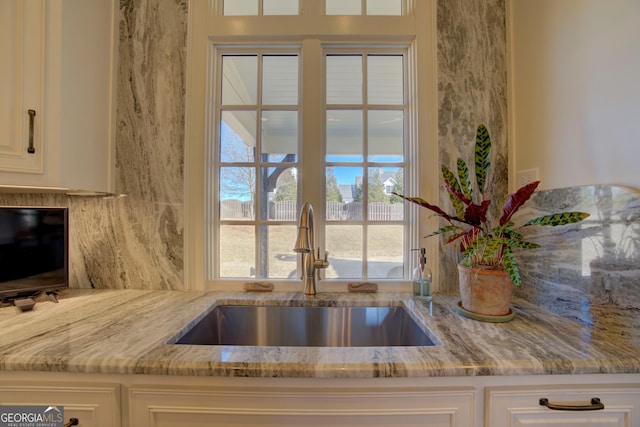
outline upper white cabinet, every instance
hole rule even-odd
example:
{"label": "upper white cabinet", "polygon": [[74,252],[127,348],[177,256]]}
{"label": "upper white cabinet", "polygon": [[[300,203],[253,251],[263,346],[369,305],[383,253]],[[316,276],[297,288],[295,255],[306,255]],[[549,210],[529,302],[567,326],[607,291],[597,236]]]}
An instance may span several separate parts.
{"label": "upper white cabinet", "polygon": [[0,188],[6,188],[110,192],[114,191],[114,132],[117,31],[117,0],[0,0],[0,93]]}

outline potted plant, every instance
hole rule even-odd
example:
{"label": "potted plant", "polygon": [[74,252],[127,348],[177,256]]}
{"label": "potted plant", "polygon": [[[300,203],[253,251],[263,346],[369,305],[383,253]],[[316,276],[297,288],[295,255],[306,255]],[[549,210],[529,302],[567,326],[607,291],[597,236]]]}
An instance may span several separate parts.
{"label": "potted plant", "polygon": [[485,187],[490,166],[491,139],[485,125],[480,125],[477,130],[475,145],[475,187],[471,182],[471,173],[464,159],[457,158],[457,175],[442,164],[443,181],[451,200],[455,213],[450,214],[439,207],[417,197],[407,197],[398,193],[394,194],[431,211],[447,223],[429,236],[444,235],[446,244],[458,242],[460,246],[461,260],[458,266],[459,271],[461,300],[458,311],[465,316],[488,321],[506,321],[513,317],[510,305],[513,286],[521,286],[520,272],[512,250],[539,248],[538,244],[527,241],[518,229],[531,226],[558,226],[578,222],[588,217],[588,213],[576,212],[556,213],[535,218],[519,226],[512,221],[513,216],[531,196],[539,185],[539,181],[531,182],[509,195],[499,218],[491,218],[489,214],[490,200],[485,198]]}

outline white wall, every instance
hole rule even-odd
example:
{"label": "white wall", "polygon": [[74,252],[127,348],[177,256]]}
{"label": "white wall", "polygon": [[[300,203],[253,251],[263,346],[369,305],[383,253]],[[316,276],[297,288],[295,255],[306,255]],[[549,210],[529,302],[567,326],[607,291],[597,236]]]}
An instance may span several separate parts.
{"label": "white wall", "polygon": [[538,168],[542,189],[592,184],[618,184],[640,188],[640,39],[640,0],[508,0],[510,55],[510,182],[515,185],[517,171]]}

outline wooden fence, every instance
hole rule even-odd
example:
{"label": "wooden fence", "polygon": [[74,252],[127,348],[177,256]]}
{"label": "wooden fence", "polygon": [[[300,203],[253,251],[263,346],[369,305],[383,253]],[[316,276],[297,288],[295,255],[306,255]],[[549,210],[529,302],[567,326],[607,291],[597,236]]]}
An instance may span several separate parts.
{"label": "wooden fence", "polygon": [[[338,221],[361,221],[363,218],[363,204],[360,202],[342,203],[344,202],[327,202],[327,206],[326,219]],[[404,217],[404,203],[396,203],[392,204],[388,203],[377,202],[368,204],[368,220],[373,221],[401,221]],[[225,200],[221,202],[221,218],[229,220],[232,219],[254,219],[254,213],[253,202],[249,201],[229,200]],[[295,201],[279,201],[269,203],[269,219],[280,221],[296,221],[298,216],[298,211]],[[316,215],[321,214],[316,211]]]}

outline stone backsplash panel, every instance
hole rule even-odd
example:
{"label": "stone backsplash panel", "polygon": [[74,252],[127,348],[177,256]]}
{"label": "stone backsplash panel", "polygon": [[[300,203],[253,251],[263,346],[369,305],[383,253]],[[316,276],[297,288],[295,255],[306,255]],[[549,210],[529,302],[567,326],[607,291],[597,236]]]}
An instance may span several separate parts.
{"label": "stone backsplash panel", "polygon": [[595,305],[616,307],[621,309],[640,310],[640,191],[616,186],[601,185],[537,191],[514,218],[517,225],[537,216],[564,211],[580,211],[589,213],[590,217],[580,223],[558,227],[528,227],[521,230],[527,239],[540,244],[542,248],[531,250],[522,250],[516,254],[524,283],[515,294],[564,316],[588,323],[590,319],[590,308]]}

